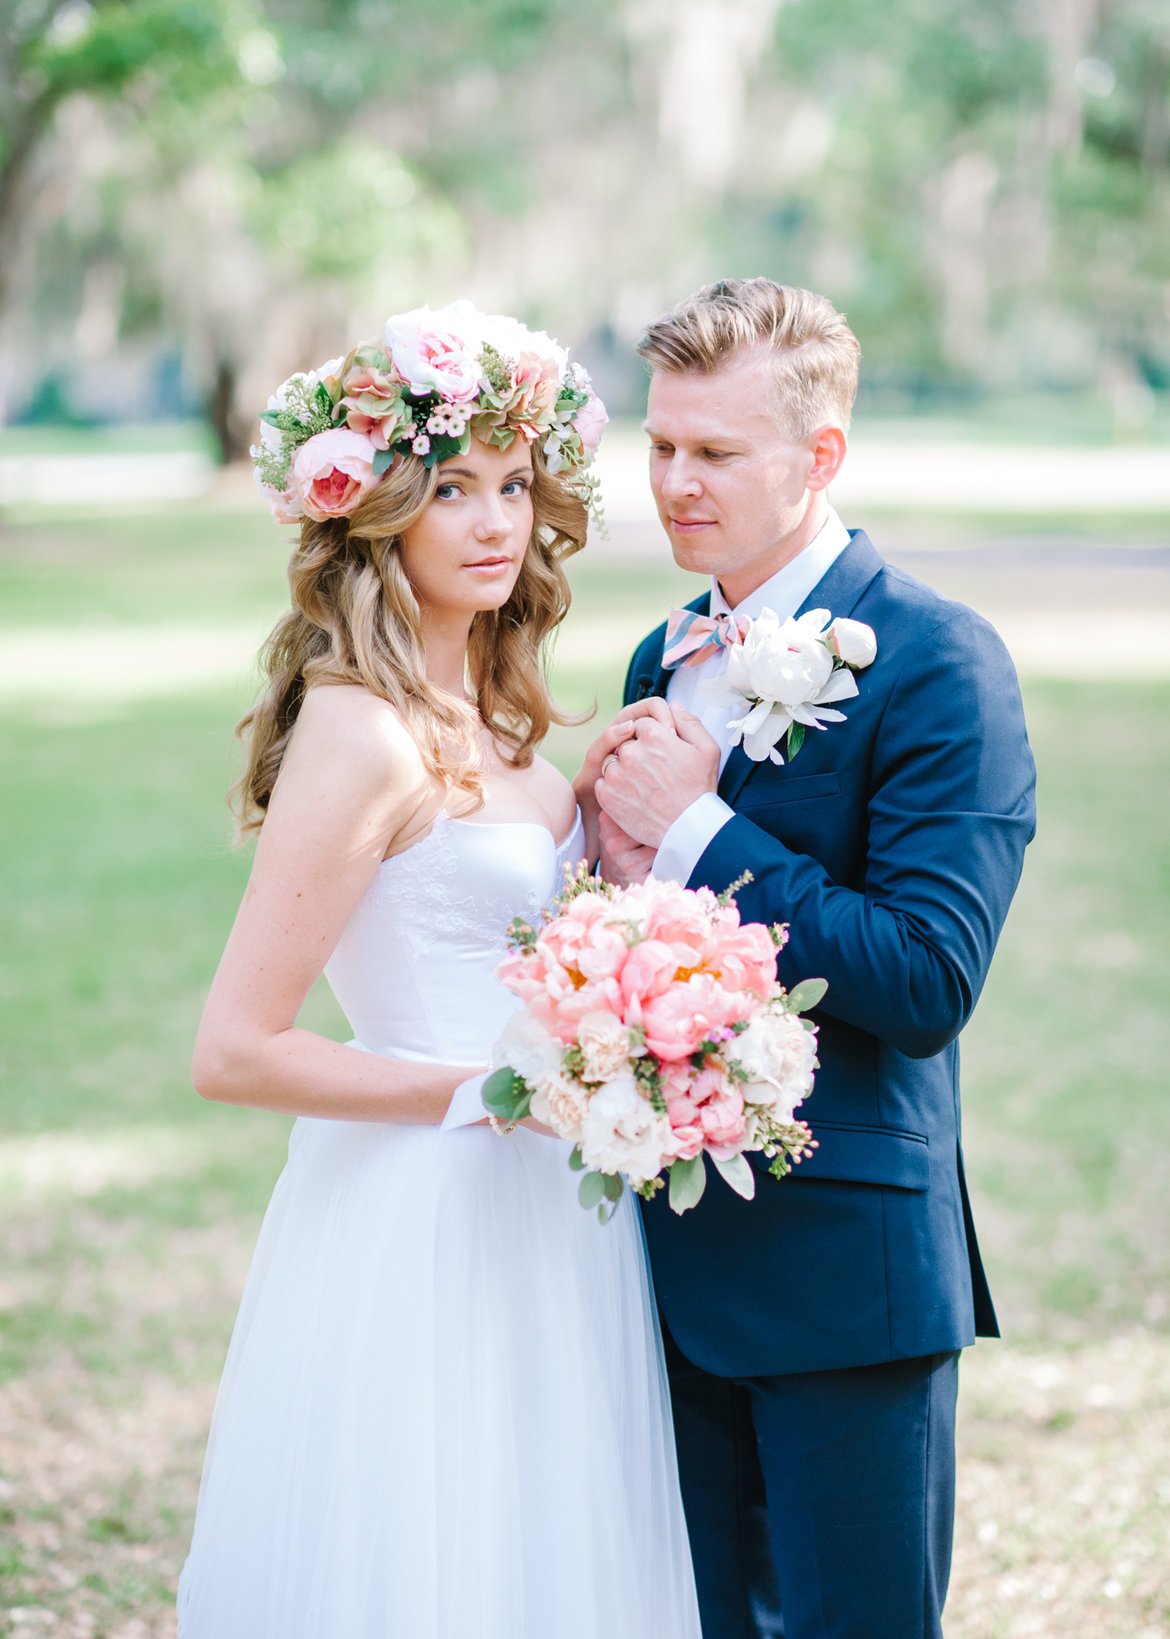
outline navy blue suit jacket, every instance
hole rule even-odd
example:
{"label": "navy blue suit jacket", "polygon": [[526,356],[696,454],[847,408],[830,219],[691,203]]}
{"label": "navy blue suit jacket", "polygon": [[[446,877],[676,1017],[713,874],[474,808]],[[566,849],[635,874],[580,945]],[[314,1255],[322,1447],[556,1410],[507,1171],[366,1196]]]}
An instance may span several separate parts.
{"label": "navy blue suit jacket", "polygon": [[[814,1155],[778,1182],[759,1164],[755,1201],[744,1202],[713,1173],[699,1207],[678,1217],[661,1191],[644,1213],[657,1296],[669,1330],[685,1355],[707,1371],[726,1376],[759,1376],[863,1365],[957,1349],[998,1329],[974,1234],[960,1147],[958,1036],[978,1000],[1035,825],[1035,776],[1014,668],[999,637],[981,617],[884,562],[863,532],[856,533],[804,605],[867,622],[877,635],[877,659],[857,676],[859,696],[842,704],[848,720],[808,734],[797,757],[779,767],[732,750],[718,792],[736,811],[699,860],[689,884],[721,891],[748,869],[754,879],[736,895],[743,920],[789,922],[792,935],[777,964],[783,983],[824,976],[829,990],[818,1012],[820,1069],[813,1094],[801,1110],[820,1144]],[[626,701],[666,692],[662,626],[635,651],[626,682]]]}

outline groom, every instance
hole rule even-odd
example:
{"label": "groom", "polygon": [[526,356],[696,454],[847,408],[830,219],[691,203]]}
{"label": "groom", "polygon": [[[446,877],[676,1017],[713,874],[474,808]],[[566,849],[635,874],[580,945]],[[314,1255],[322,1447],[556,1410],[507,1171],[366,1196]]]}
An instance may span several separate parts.
{"label": "groom", "polygon": [[[622,713],[590,751],[607,876],[628,882],[651,874],[719,891],[750,870],[737,896],[742,919],[791,925],[777,968],[783,983],[823,976],[829,989],[818,1011],[820,1072],[806,1115],[820,1147],[782,1183],[760,1174],[752,1203],[713,1178],[699,1206],[679,1217],[659,1194],[644,1219],[668,1350],[680,1469],[706,1639],[746,1639],[763,1632],[760,1598],[781,1603],[786,1639],[932,1639],[939,1634],[951,1556],[958,1351],[998,1328],[976,1242],[960,1150],[957,1038],[977,1002],[1034,827],[1034,775],[1015,674],[1001,641],[983,619],[886,563],[862,531],[846,531],[826,495],[844,460],[860,350],[845,321],[821,295],[754,279],[711,284],[652,324],[638,348],[652,369],[647,420],[652,491],[677,564],[709,582],[682,618],[656,629],[633,654]],[[782,739],[783,762],[752,761],[727,731],[748,702],[719,684],[732,645],[766,608],[782,619],[815,608],[871,626],[877,646],[839,720],[806,731],[798,757]]]}

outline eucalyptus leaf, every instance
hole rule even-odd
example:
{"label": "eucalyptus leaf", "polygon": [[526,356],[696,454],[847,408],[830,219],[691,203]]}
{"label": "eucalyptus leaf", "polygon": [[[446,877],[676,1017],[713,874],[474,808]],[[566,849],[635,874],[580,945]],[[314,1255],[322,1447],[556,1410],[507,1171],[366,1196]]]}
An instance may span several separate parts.
{"label": "eucalyptus leaf", "polygon": [[703,1156],[699,1155],[690,1160],[680,1160],[673,1163],[669,1170],[669,1201],[671,1209],[679,1215],[696,1205],[702,1196],[706,1185],[706,1175]]}
{"label": "eucalyptus leaf", "polygon": [[620,1199],[623,1192],[623,1180],[620,1174],[607,1174],[603,1176],[606,1199],[616,1204]]}
{"label": "eucalyptus leaf", "polygon": [[798,983],[789,993],[788,1001],[790,1009],[797,1012],[806,1012],[816,1007],[824,997],[828,989],[828,981],[820,977],[807,979]]}
{"label": "eucalyptus leaf", "polygon": [[741,1154],[726,1160],[722,1160],[712,1157],[714,1164],[720,1175],[735,1192],[747,1201],[755,1198],[755,1176],[745,1156]]}
{"label": "eucalyptus leaf", "polygon": [[585,1170],[585,1163],[583,1159],[580,1147],[576,1146],[570,1154],[568,1163],[571,1171],[580,1172]]}
{"label": "eucalyptus leaf", "polygon": [[520,1105],[530,1098],[526,1086],[510,1067],[503,1067],[491,1073],[485,1081],[481,1094],[483,1105],[489,1113],[504,1121],[515,1119]]}
{"label": "eucalyptus leaf", "polygon": [[395,451],[391,447],[384,450],[376,450],[371,464],[374,475],[380,477],[389,469],[395,458]]}
{"label": "eucalyptus leaf", "polygon": [[585,1172],[581,1179],[578,1192],[581,1206],[588,1209],[598,1205],[606,1197],[605,1182],[603,1175],[597,1172]]}

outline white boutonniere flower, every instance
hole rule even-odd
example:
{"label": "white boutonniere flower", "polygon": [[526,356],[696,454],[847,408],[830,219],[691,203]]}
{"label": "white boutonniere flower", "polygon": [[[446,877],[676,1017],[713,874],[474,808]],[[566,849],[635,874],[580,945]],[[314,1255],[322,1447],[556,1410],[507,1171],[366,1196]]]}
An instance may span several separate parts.
{"label": "white boutonniere flower", "polygon": [[789,760],[798,753],[808,728],[823,730],[829,722],[845,721],[844,714],[832,706],[860,693],[853,674],[871,664],[878,653],[875,634],[867,624],[848,619],[833,619],[827,610],[816,610],[782,622],[772,609],[764,609],[751,625],[741,644],[729,649],[727,671],[721,683],[747,701],[748,710],[727,722],[733,747],[741,742],[749,759],[783,764],[782,741]]}

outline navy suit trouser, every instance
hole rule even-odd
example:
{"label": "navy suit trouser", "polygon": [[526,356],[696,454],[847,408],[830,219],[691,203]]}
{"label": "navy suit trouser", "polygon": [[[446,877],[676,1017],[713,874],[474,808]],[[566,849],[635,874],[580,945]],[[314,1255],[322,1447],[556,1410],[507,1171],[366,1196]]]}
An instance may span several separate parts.
{"label": "navy suit trouser", "polygon": [[942,1639],[941,1614],[949,1578],[954,1511],[954,1439],[959,1355],[947,1353],[865,1367],[768,1377],[728,1378],[708,1374],[684,1358],[669,1336],[666,1341],[682,1489],[706,1639]]}

